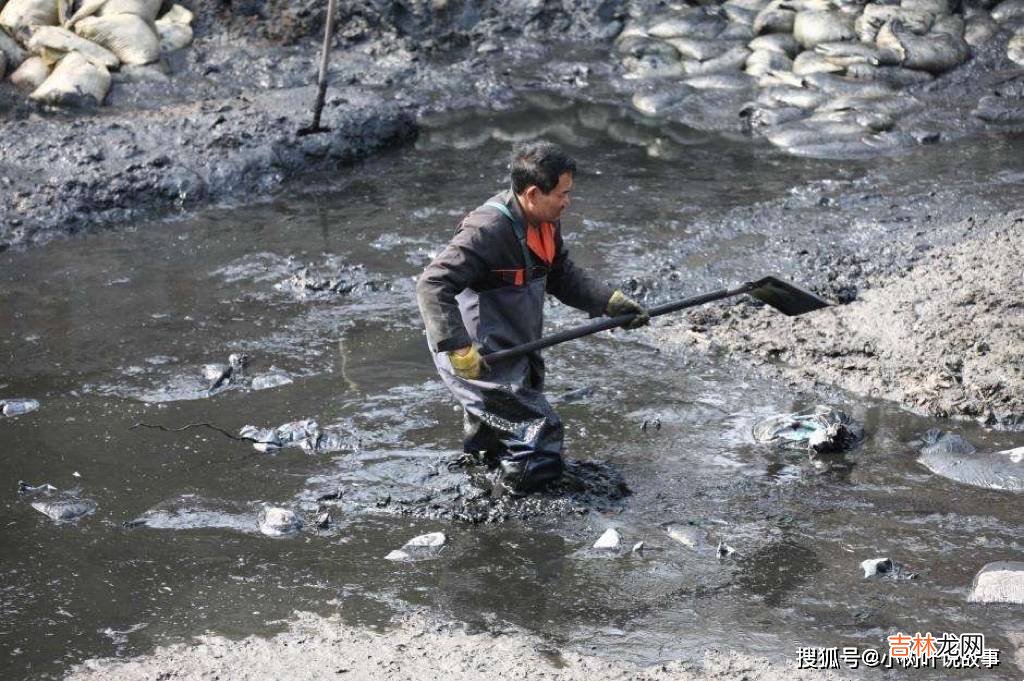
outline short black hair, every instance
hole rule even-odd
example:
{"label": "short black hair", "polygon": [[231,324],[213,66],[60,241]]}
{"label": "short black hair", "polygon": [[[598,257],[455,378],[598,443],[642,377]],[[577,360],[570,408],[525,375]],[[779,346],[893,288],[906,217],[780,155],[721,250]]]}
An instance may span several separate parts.
{"label": "short black hair", "polygon": [[577,167],[575,160],[555,144],[544,141],[534,141],[519,145],[514,148],[511,159],[511,179],[513,191],[519,195],[532,185],[537,185],[545,195],[550,192],[557,186],[560,176],[567,172],[575,175]]}

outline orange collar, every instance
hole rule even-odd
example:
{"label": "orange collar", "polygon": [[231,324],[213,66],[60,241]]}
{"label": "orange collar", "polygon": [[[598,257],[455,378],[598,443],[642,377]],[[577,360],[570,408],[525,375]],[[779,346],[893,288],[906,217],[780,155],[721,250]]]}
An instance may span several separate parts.
{"label": "orange collar", "polygon": [[553,263],[555,255],[555,226],[549,222],[543,222],[539,227],[532,225],[529,226],[527,232],[527,244],[531,251],[545,263],[550,266]]}

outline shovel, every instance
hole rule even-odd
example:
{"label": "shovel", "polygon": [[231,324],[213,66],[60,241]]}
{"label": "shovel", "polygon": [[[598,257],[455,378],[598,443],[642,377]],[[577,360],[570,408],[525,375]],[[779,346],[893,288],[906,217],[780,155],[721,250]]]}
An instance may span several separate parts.
{"label": "shovel", "polygon": [[297,132],[298,137],[330,131],[329,127],[321,127],[320,123],[322,110],[324,105],[327,87],[330,47],[333,36],[334,23],[337,4],[336,0],[328,0],[324,40],[321,52],[321,58],[318,75],[317,93],[313,109],[313,121],[310,126],[301,128]]}
{"label": "shovel", "polygon": [[[797,316],[830,306],[828,302],[813,293],[793,284],[772,276],[768,276],[753,282],[748,282],[741,285],[679,300],[651,308],[648,312],[651,318],[711,302],[744,294],[748,294],[760,300],[788,316]],[[637,315],[627,314],[601,320],[570,329],[523,344],[483,355],[484,361],[489,364],[613,328],[629,323]]]}

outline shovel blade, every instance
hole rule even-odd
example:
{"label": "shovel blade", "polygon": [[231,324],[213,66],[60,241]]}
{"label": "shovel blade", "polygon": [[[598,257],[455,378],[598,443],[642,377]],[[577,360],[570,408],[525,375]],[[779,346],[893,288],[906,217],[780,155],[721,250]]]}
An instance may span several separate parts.
{"label": "shovel blade", "polygon": [[796,285],[772,276],[768,276],[754,282],[754,288],[749,291],[750,295],[760,300],[788,316],[797,316],[830,306],[827,301],[813,293]]}

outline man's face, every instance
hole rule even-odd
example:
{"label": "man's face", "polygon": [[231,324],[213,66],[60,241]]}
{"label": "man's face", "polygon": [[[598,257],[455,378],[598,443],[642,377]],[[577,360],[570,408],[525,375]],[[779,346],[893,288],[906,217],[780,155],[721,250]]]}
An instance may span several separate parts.
{"label": "man's face", "polygon": [[565,172],[559,178],[557,185],[548,193],[543,193],[539,187],[534,186],[528,189],[529,198],[532,205],[528,207],[531,216],[535,221],[544,222],[554,222],[558,221],[571,202],[570,194],[573,186],[573,173]]}

